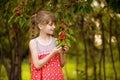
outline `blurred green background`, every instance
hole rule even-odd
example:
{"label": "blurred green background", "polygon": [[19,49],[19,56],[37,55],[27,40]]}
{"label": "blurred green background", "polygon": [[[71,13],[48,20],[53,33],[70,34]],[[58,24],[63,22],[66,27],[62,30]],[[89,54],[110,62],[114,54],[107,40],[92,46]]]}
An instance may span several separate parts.
{"label": "blurred green background", "polygon": [[[56,32],[55,37],[59,38],[59,35],[58,35],[61,31],[60,27],[64,27],[67,28],[66,34],[67,38],[65,41],[70,47],[70,50],[66,53],[67,58],[67,62],[63,69],[65,80],[120,80],[120,71],[119,73],[120,65],[120,4],[119,6],[120,0],[63,0],[9,0],[0,0],[0,80],[30,80],[30,73],[29,54],[29,50],[28,43],[32,36],[31,34],[31,30],[32,28],[30,23],[30,19],[32,15],[41,10],[48,10],[55,14],[57,18],[56,27]],[[36,29],[35,28],[35,35],[36,37],[38,33]]]}

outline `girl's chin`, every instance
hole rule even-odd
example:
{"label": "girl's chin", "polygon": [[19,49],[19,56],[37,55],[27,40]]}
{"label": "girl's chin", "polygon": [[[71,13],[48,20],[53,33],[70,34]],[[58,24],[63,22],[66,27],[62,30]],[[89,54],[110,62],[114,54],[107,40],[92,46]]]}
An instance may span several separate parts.
{"label": "girl's chin", "polygon": [[54,31],[49,33],[52,35],[54,34]]}
{"label": "girl's chin", "polygon": [[53,33],[48,33],[48,35],[53,35]]}
{"label": "girl's chin", "polygon": [[46,33],[49,35],[53,35],[54,33],[54,31],[50,31]]}

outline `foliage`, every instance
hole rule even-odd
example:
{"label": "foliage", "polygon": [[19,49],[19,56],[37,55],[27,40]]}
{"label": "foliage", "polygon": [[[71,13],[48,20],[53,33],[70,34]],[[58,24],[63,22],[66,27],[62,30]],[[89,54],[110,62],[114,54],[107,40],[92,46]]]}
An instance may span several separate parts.
{"label": "foliage", "polygon": [[119,6],[120,0],[106,0],[106,2],[107,2],[109,7],[114,11],[117,13],[120,13],[120,4]]}
{"label": "foliage", "polygon": [[[57,36],[59,45],[63,45],[67,43],[70,47],[70,49],[67,55],[70,59],[66,65],[66,69],[66,71],[64,67],[64,72],[68,71],[68,75],[66,74],[67,79],[68,78],[77,79],[75,80],[84,79],[88,80],[86,74],[91,80],[95,79],[95,75],[94,74],[96,74],[98,80],[100,75],[99,69],[100,69],[102,73],[101,74],[103,78],[104,74],[104,68],[100,67],[100,63],[103,63],[105,57],[106,68],[105,66],[106,76],[106,78],[112,80],[116,78],[114,78],[115,74],[115,69],[117,70],[117,78],[120,79],[119,73],[118,70],[120,66],[119,66],[117,62],[120,61],[120,31],[119,33],[120,27],[120,19],[119,15],[120,9],[119,4],[119,0],[66,0],[63,1],[59,0],[8,0],[0,0],[0,16],[0,26],[1,24],[0,31],[0,55],[2,55],[2,58],[0,58],[1,62],[5,68],[6,72],[10,74],[11,75],[13,71],[10,73],[6,70],[12,70],[12,69],[13,65],[10,64],[19,65],[15,62],[17,61],[21,61],[21,63],[24,58],[26,58],[29,52],[28,49],[28,45],[30,33],[29,28],[30,30],[30,25],[29,20],[32,15],[40,10],[48,10],[54,13],[57,18],[56,27],[56,32],[55,36],[56,38]],[[8,63],[7,67],[5,64],[3,60],[4,60]],[[115,68],[114,70],[113,68],[113,64],[115,64]],[[16,56],[21,56],[16,58],[15,59]],[[25,63],[23,66],[27,66]],[[86,70],[85,70],[86,66],[88,70]],[[97,68],[95,73],[95,67]],[[21,60],[16,60],[19,58]],[[1,69],[3,72],[3,67]],[[87,75],[86,71],[89,73]],[[24,74],[24,71],[21,73]],[[7,74],[8,78],[10,77]],[[103,42],[104,40],[104,44],[102,44]],[[24,70],[23,68],[22,66],[22,70]],[[72,75],[72,71],[74,71],[73,73]],[[110,55],[113,54],[113,56]],[[104,66],[104,64],[101,65]]]}

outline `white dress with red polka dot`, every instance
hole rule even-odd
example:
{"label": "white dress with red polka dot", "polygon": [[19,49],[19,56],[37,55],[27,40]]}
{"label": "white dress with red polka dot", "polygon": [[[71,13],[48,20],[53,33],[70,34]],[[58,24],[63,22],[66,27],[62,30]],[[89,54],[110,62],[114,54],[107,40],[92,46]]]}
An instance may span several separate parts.
{"label": "white dress with red polka dot", "polygon": [[[60,65],[60,61],[59,58],[60,60],[59,54],[58,54],[54,56],[50,59],[51,60],[46,63],[48,64],[46,64],[41,68],[39,69],[35,68],[34,64],[32,62],[31,65],[31,80],[64,80],[62,69]],[[55,47],[56,47],[56,39],[52,37],[51,36],[50,41],[48,44],[44,44],[39,41],[38,38],[33,39],[32,42],[33,40],[36,45],[36,48],[38,52],[38,58],[39,60],[42,59],[49,54],[50,54],[51,50]]]}

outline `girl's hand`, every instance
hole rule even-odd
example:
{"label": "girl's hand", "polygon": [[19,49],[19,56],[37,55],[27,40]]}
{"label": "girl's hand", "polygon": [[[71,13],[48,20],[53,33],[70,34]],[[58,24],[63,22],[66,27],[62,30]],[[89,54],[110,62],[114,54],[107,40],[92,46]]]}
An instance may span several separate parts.
{"label": "girl's hand", "polygon": [[67,52],[69,49],[70,48],[66,45],[65,45],[62,47],[65,52]]}
{"label": "girl's hand", "polygon": [[63,53],[63,48],[59,46],[55,47],[52,51],[53,54],[62,53]]}

